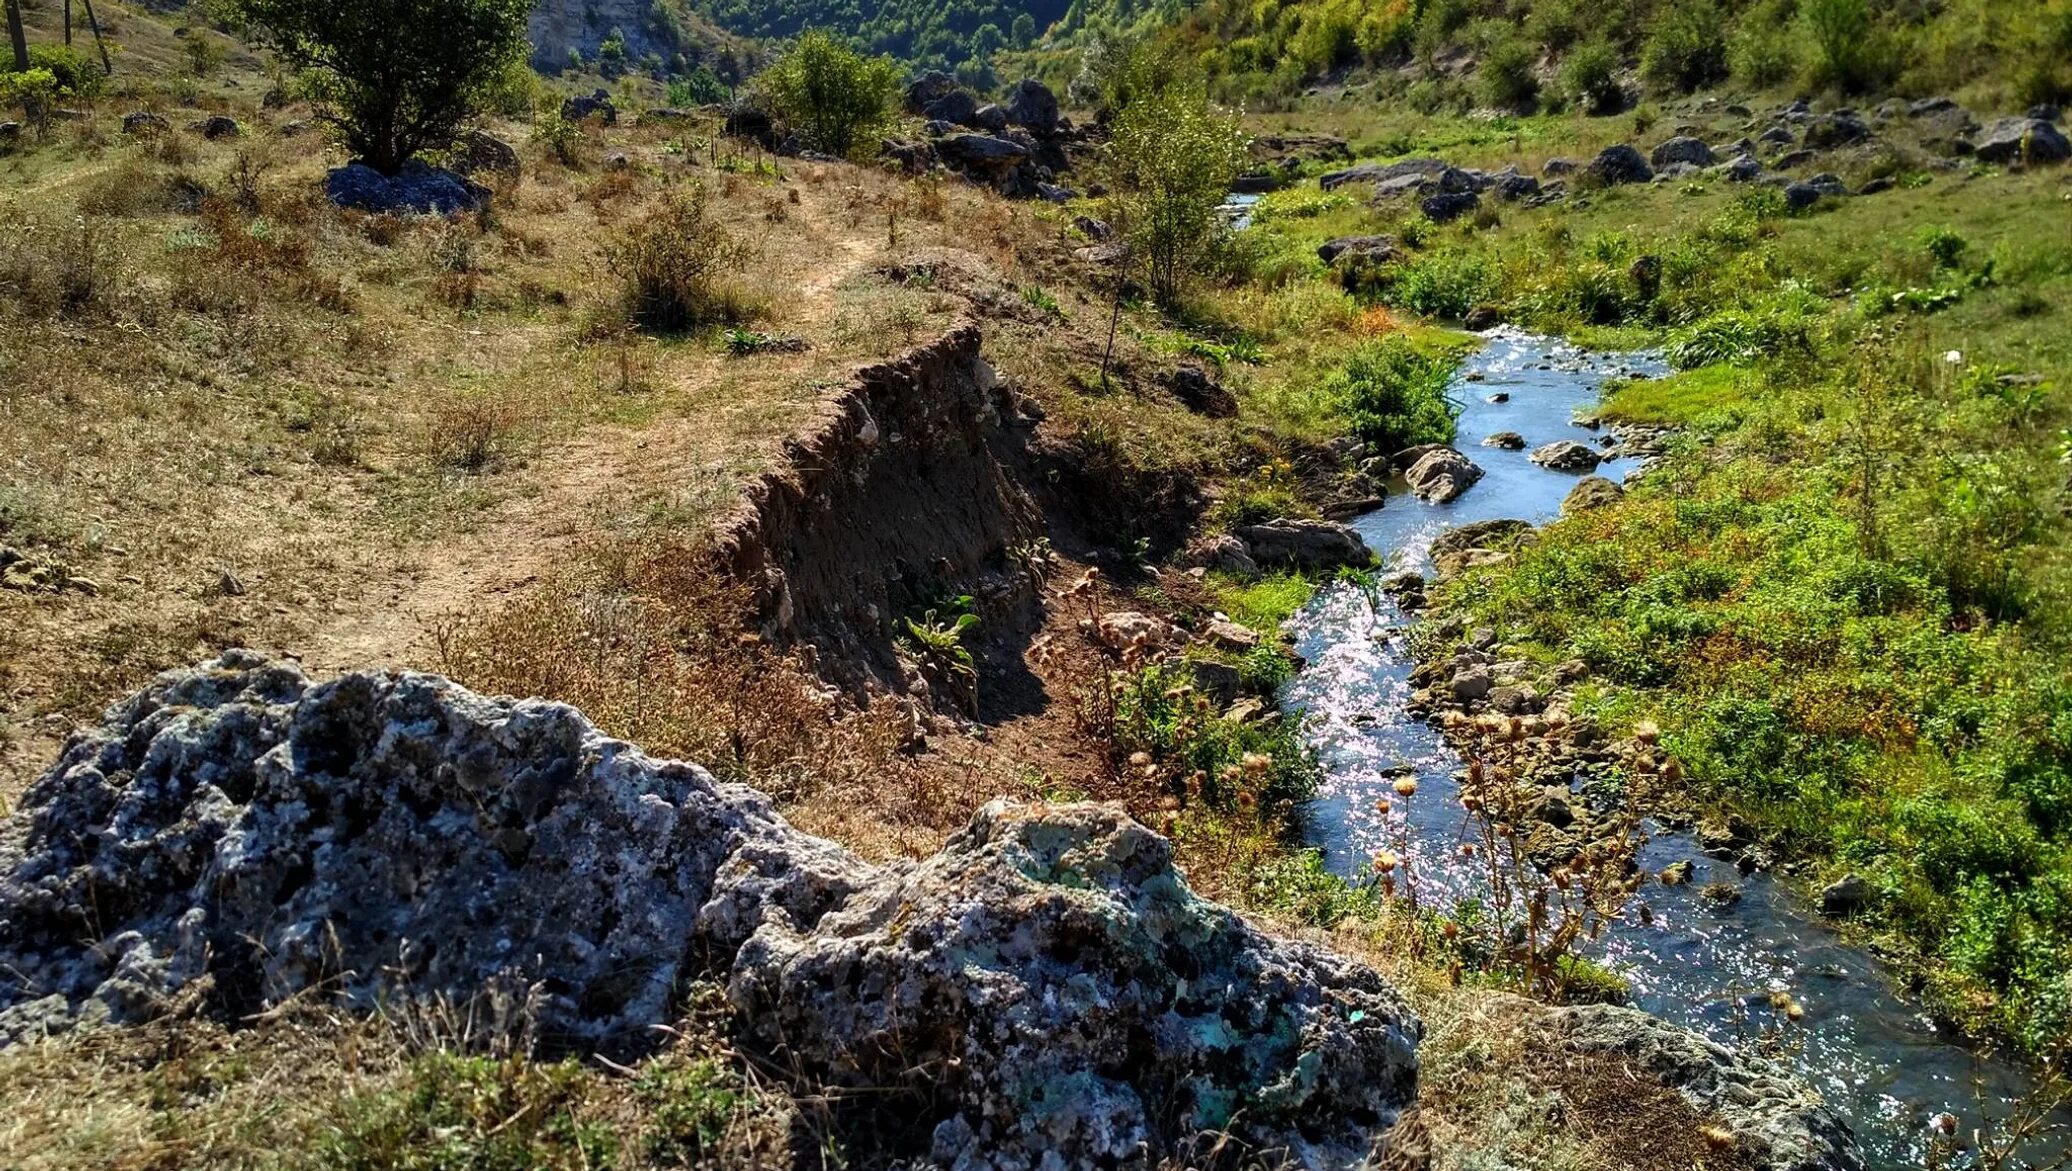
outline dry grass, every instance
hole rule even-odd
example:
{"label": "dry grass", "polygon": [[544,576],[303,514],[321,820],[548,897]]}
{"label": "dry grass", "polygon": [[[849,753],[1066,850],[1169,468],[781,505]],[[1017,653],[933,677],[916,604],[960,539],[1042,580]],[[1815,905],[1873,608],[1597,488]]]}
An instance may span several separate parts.
{"label": "dry grass", "polygon": [[[999,258],[1051,240],[1050,229],[971,189],[936,190],[917,201],[906,182],[855,167],[807,166],[780,177],[692,166],[666,133],[632,128],[589,146],[625,151],[633,165],[597,174],[532,156],[486,219],[412,221],[332,211],[320,198],[322,158],[310,138],[276,139],[273,128],[308,111],[237,109],[246,137],[215,144],[181,129],[129,141],[119,133],[119,110],[164,101],[150,94],[110,100],[42,145],[0,160],[9,193],[0,202],[0,405],[10,421],[0,442],[0,542],[30,546],[101,586],[96,596],[0,594],[0,617],[20,641],[0,704],[0,795],[16,793],[53,753],[59,733],[152,673],[235,641],[302,655],[313,666],[430,665],[429,630],[441,617],[517,589],[585,537],[697,533],[765,463],[807,406],[854,365],[893,354],[948,323],[964,303],[954,293],[875,276],[894,253],[939,246],[981,221]],[[604,252],[622,230],[695,180],[745,249],[731,281],[743,298],[771,305],[769,328],[806,338],[806,352],[733,361],[713,336],[649,339],[625,331]],[[245,592],[217,588],[228,568]]]}

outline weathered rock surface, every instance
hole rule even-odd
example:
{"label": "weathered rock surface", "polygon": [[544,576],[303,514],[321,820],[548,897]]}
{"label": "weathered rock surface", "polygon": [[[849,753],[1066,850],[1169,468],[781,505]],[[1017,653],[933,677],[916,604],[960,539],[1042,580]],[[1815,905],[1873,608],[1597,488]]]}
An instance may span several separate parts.
{"label": "weathered rock surface", "polygon": [[931,860],[892,871],[809,932],[763,931],[742,952],[730,990],[752,1037],[781,1059],[794,1056],[817,1077],[856,1087],[906,1086],[956,1104],[934,1133],[937,1160],[967,1168],[1115,1166],[1144,1150],[1170,1149],[1173,1136],[1233,1126],[1252,1142],[1286,1149],[1305,1167],[1355,1164],[1413,1095],[1419,1026],[1391,991],[1369,972],[1319,950],[1267,941],[1231,913],[1197,899],[1173,871],[1169,844],[1114,810],[1085,807],[1066,818],[995,804]]}
{"label": "weathered rock surface", "polygon": [[1305,944],[1274,940],[1188,890],[1164,841],[1111,806],[989,807],[932,859],[878,868],[788,826],[760,794],[605,737],[566,705],[481,698],[435,676],[356,674],[314,685],[292,666],[233,651],[208,666],[164,676],[72,742],[0,832],[0,1044],[88,1019],[147,1019],[186,990],[242,1014],[322,986],[357,1005],[441,996],[535,1020],[543,1031],[587,1041],[623,1036],[667,1020],[683,980],[725,980],[744,1044],[816,1081],[893,1092],[933,1132],[939,1161],[967,1168],[1081,1167],[1162,1158],[1199,1133],[1222,1130],[1316,1168],[1357,1164],[1414,1097],[1420,1024],[1375,972]]}
{"label": "weathered rock surface", "polygon": [[1633,1009],[1607,1005],[1590,1005],[1548,1010],[1548,1030],[1573,1052],[1623,1057],[1630,1067],[1646,1071],[1699,1109],[1714,1113],[1759,1171],[1857,1171],[1865,1165],[1849,1124],[1824,1105],[1813,1090],[1776,1063],[1751,1055],[1737,1054],[1700,1036]]}
{"label": "weathered rock surface", "polygon": [[1601,461],[1598,453],[1586,445],[1572,440],[1560,440],[1536,448],[1529,456],[1531,462],[1554,471],[1587,473],[1594,470]]}
{"label": "weathered rock surface", "polygon": [[1485,472],[1456,449],[1443,447],[1423,454],[1404,474],[1413,495],[1432,503],[1446,503],[1460,496],[1481,479]]}
{"label": "weathered rock surface", "polygon": [[1716,155],[1708,144],[1701,139],[1681,134],[1657,145],[1651,152],[1650,160],[1653,166],[1659,168],[1672,164],[1680,163],[1703,167],[1713,165],[1717,160]]}
{"label": "weathered rock surface", "polygon": [[412,213],[451,216],[487,206],[489,191],[454,172],[432,168],[414,161],[393,177],[358,162],[330,170],[326,184],[327,197],[335,206],[378,214]]}
{"label": "weathered rock surface", "polygon": [[472,1002],[489,990],[514,989],[548,1034],[595,1040],[663,1020],[693,950],[729,956],[768,915],[790,915],[806,927],[870,873],[841,849],[791,830],[760,795],[606,738],[566,705],[486,700],[429,675],[352,675],[316,686],[293,667],[234,651],[204,668],[165,675],[73,741],[0,830],[0,972],[0,1040],[15,1039],[80,1018],[145,1019],[205,975],[229,1007],[246,1012],[324,983],[363,1005],[391,992]]}
{"label": "weathered rock surface", "polygon": [[1588,167],[1589,172],[1605,184],[1612,185],[1650,182],[1655,174],[1647,161],[1636,148],[1626,143],[1604,148]]}
{"label": "weathered rock surface", "polygon": [[1565,516],[1605,506],[1615,502],[1625,495],[1621,485],[1605,477],[1590,475],[1579,481],[1563,500],[1560,510]]}
{"label": "weathered rock surface", "polygon": [[2063,161],[2072,156],[2072,143],[2050,122],[2032,118],[2002,118],[1988,125],[1975,140],[1975,154],[1980,160],[1992,163],[2023,161],[2035,163]]}
{"label": "weathered rock surface", "polygon": [[1387,164],[1366,164],[1326,173],[1319,177],[1319,186],[1326,192],[1351,183],[1379,183],[1409,175],[1434,176],[1445,170],[1448,165],[1444,160],[1433,158],[1411,158]]}
{"label": "weathered rock surface", "polygon": [[1281,519],[1237,529],[1234,534],[1243,541],[1252,557],[1260,564],[1291,565],[1306,569],[1331,569],[1343,566],[1363,567],[1371,563],[1373,555],[1357,532],[1349,526],[1333,522]]}

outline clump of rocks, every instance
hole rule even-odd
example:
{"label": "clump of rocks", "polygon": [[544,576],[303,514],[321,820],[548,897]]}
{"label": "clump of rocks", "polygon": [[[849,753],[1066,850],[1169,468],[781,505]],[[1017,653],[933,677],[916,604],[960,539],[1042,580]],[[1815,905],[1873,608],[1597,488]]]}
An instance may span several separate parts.
{"label": "clump of rocks", "polygon": [[1054,93],[1037,80],[1025,79],[1013,87],[1004,103],[982,103],[947,74],[930,70],[909,83],[904,100],[907,113],[926,119],[926,138],[916,141],[888,140],[881,145],[881,156],[916,174],[942,167],[1013,198],[1067,202],[1074,194],[1059,178],[1073,167],[1072,154],[1086,138],[1063,114]]}
{"label": "clump of rocks", "polygon": [[1376,973],[1306,944],[1272,939],[1187,888],[1166,842],[1112,807],[991,805],[932,859],[878,867],[787,825],[761,794],[607,737],[566,705],[482,697],[432,675],[356,673],[314,684],[293,664],[233,651],[202,667],[165,675],[74,739],[0,827],[0,1045],[94,1021],[131,1022],[198,1005],[236,1018],[318,990],[362,1007],[426,999],[458,1004],[524,1039],[590,1046],[629,1044],[670,1017],[688,981],[725,983],[743,1044],[815,1083],[896,1092],[944,1164],[980,1169],[1110,1165],[1170,1155],[1202,1133],[1224,1132],[1313,1168],[1361,1161],[1415,1097],[1419,1022]]}

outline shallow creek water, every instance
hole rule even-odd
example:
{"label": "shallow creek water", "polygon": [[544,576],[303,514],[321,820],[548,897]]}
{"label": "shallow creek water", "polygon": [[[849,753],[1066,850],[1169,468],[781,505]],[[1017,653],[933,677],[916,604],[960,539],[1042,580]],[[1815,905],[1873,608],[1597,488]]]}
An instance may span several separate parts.
{"label": "shallow creek water", "polygon": [[[1634,1005],[1731,1045],[1752,1044],[1759,1029],[1779,1023],[1767,996],[1778,985],[1805,1006],[1804,1020],[1787,1029],[1782,1057],[1852,1121],[1874,1168],[1922,1167],[1929,1119],[1946,1109],[1973,1126],[1983,1100],[1996,1111],[2028,1085],[2021,1070],[1981,1058],[1940,1033],[1922,1010],[1898,997],[1875,958],[1842,942],[1799,893],[1761,873],[1743,880],[1732,863],[1703,856],[1690,838],[1651,825],[1642,863],[1650,873],[1684,859],[1696,864],[1695,880],[1678,888],[1649,883],[1640,896],[1654,914],[1649,925],[1630,915],[1599,942],[1596,955],[1630,983]],[[1457,858],[1462,816],[1454,774],[1463,764],[1434,727],[1409,714],[1411,657],[1407,617],[1387,595],[1333,586],[1294,621],[1294,634],[1307,665],[1288,688],[1288,705],[1307,716],[1308,737],[1321,753],[1329,774],[1313,812],[1311,837],[1339,874],[1363,874],[1377,850],[1407,844],[1425,905],[1474,894],[1480,874]],[[1564,438],[1595,442],[1573,419],[1596,402],[1602,382],[1621,375],[1661,373],[1660,363],[1647,355],[1593,355],[1547,338],[1499,328],[1464,368],[1452,391],[1464,405],[1457,442],[1488,474],[1450,505],[1430,506],[1402,492],[1354,524],[1391,571],[1429,571],[1429,543],[1448,528],[1484,519],[1552,520],[1578,476],[1544,470],[1528,460],[1530,448]],[[1402,766],[1414,767],[1420,791],[1385,817],[1375,807]],[[1721,907],[1699,893],[1712,882],[1732,882],[1743,892],[1740,901]],[[1478,445],[1498,430],[1522,433],[1528,449],[1512,452]],[[1627,461],[1614,461],[1599,470],[1615,480],[1633,471]]]}

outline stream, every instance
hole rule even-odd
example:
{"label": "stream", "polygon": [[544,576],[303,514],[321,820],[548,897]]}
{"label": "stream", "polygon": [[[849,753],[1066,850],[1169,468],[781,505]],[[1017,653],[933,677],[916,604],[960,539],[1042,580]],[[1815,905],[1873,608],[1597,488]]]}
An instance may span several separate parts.
{"label": "stream", "polygon": [[[1648,925],[1631,912],[1596,944],[1593,955],[1630,982],[1633,1005],[1733,1046],[1753,1041],[1759,1029],[1783,1025],[1768,996],[1779,987],[1804,1006],[1804,1020],[1784,1028],[1783,1060],[1852,1122],[1872,1168],[1922,1167],[1930,1119],[1947,1109],[1968,1129],[1980,1122],[1982,1102],[1996,1117],[2031,1085],[2024,1070],[1981,1057],[1939,1030],[1921,1009],[1899,997],[1876,959],[1839,939],[1801,894],[1761,873],[1742,879],[1733,863],[1706,857],[1691,838],[1651,824],[1641,863],[1650,874],[1681,860],[1697,867],[1691,883],[1673,887],[1649,883],[1638,896],[1654,913]],[[1377,851],[1407,844],[1425,905],[1446,905],[1479,889],[1481,870],[1458,857],[1462,815],[1454,773],[1463,765],[1437,729],[1407,712],[1414,661],[1407,639],[1409,619],[1388,594],[1339,585],[1325,590],[1291,625],[1306,666],[1287,689],[1288,710],[1300,712],[1328,771],[1311,819],[1312,840],[1340,875],[1363,875]],[[1485,478],[1450,505],[1429,505],[1403,492],[1353,523],[1388,568],[1430,573],[1430,541],[1448,528],[1489,518],[1550,521],[1578,477],[1542,469],[1528,461],[1529,449],[1559,439],[1596,440],[1573,420],[1595,404],[1608,378],[1665,372],[1654,356],[1590,354],[1558,341],[1500,327],[1458,373],[1451,393],[1464,404],[1456,445],[1486,470]],[[1384,815],[1375,808],[1403,765],[1415,769],[1419,795]],[[1489,433],[1521,432],[1528,449],[1508,452],[1479,445]],[[1734,883],[1743,896],[1722,906],[1699,893],[1713,882]],[[2061,1119],[2048,1144],[2062,1150],[2072,1126]],[[1615,481],[1633,470],[1626,460],[1599,469]]]}

